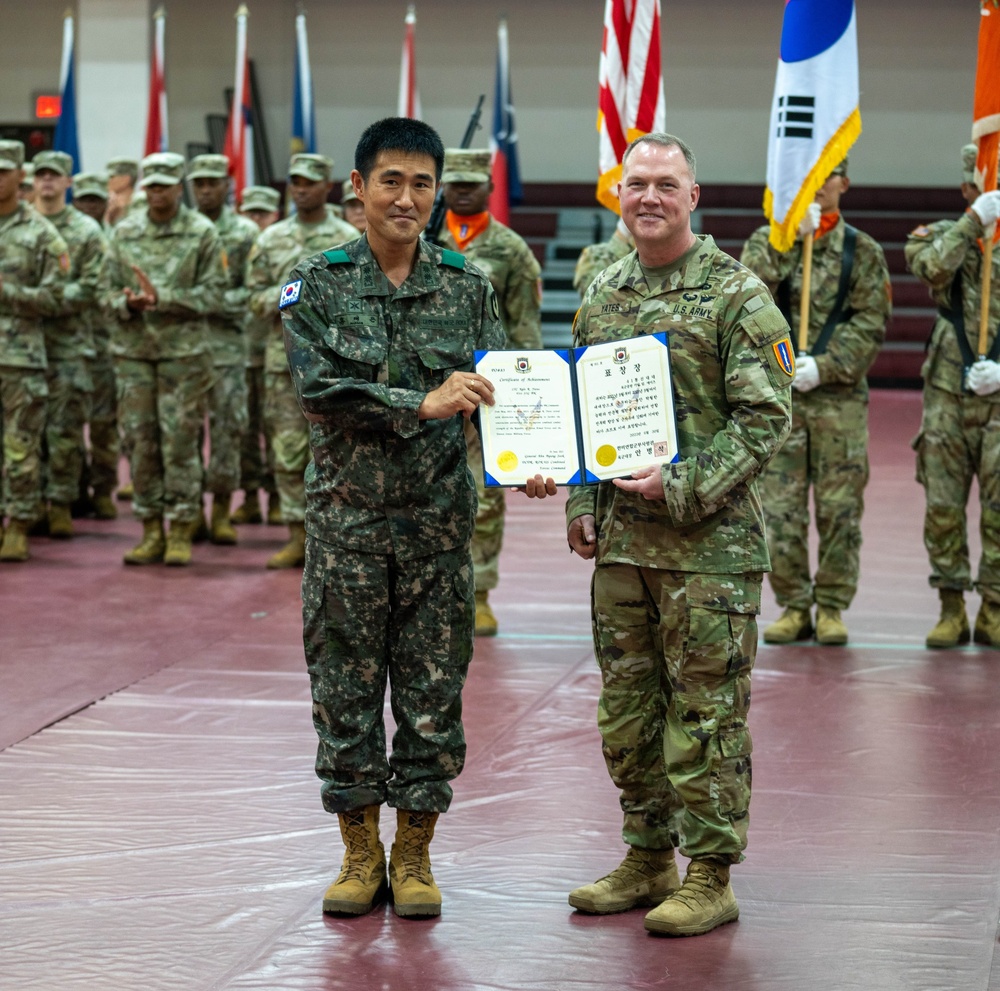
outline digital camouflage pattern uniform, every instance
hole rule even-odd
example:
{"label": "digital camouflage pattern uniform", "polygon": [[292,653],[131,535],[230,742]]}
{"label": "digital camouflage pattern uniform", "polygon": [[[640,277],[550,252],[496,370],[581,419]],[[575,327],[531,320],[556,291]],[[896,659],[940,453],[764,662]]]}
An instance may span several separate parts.
{"label": "digital camouflage pattern uniform", "polygon": [[634,250],[634,243],[630,234],[624,234],[617,229],[607,241],[585,247],[579,257],[574,271],[573,286],[582,297],[598,274],[611,264],[621,259]]}
{"label": "digital camouflage pattern uniform", "polygon": [[[162,518],[185,525],[197,521],[202,509],[202,467],[199,444],[213,372],[206,316],[221,311],[229,284],[224,261],[225,252],[212,221],[181,204],[177,214],[163,225],[152,222],[147,211],[129,213],[112,231],[109,254],[109,308],[118,318],[112,341],[118,383],[119,415],[129,455],[134,488],[133,509],[139,520]],[[133,263],[146,272],[159,294],[156,309],[135,315],[127,308],[123,291],[126,285],[139,292],[139,285],[130,267]]]}
{"label": "digital camouflage pattern uniform", "polygon": [[289,375],[278,306],[281,287],[287,282],[294,266],[314,254],[358,237],[358,231],[328,210],[326,218],[318,224],[304,224],[294,215],[274,224],[259,234],[249,256],[246,281],[252,311],[257,318],[269,321],[270,330],[264,356],[265,407],[264,418],[270,433],[275,482],[280,498],[282,516],[285,523],[301,523],[305,518],[305,496],[304,473],[309,460],[309,428],[297,402]]}
{"label": "digital camouflage pattern uniform", "polygon": [[248,399],[246,373],[247,353],[246,329],[249,291],[245,285],[247,258],[260,229],[253,223],[225,205],[215,225],[225,252],[229,285],[219,311],[208,315],[209,340],[214,372],[214,381],[208,397],[210,456],[205,485],[207,491],[215,495],[227,497],[240,486],[240,458],[242,441],[248,427]]}
{"label": "digital camouflage pattern uniform", "polygon": [[[985,602],[1000,604],[1000,392],[982,397],[964,390],[964,364],[953,322],[942,314],[935,322],[921,374],[924,380],[922,424],[914,445],[917,455],[917,479],[925,489],[924,541],[931,564],[930,585],[940,589],[971,590],[972,584],[967,534],[966,508],[973,476],[977,477],[981,509],[980,532],[982,549],[975,586]],[[974,213],[968,210],[958,221],[944,220],[912,231],[904,251],[910,270],[928,286],[938,307],[949,310],[953,284],[957,278],[966,335],[973,357],[977,357],[980,316],[983,227]],[[1000,319],[1000,295],[995,290],[990,298],[988,350],[994,345]],[[1000,251],[994,249],[992,285],[1000,285]]]}
{"label": "digital camouflage pattern uniform", "polygon": [[35,521],[41,496],[41,457],[48,391],[46,380],[47,362],[43,318],[55,316],[62,308],[62,293],[71,267],[67,245],[52,224],[26,204],[20,203],[11,214],[0,218],[0,401],[2,405],[4,508],[9,518],[26,524]]}
{"label": "digital camouflage pattern uniform", "polygon": [[[315,728],[319,737],[316,770],[322,781],[323,806],[333,814],[380,803],[414,811],[446,812],[453,794],[448,782],[461,772],[465,756],[460,697],[472,651],[474,587],[469,545],[475,517],[475,484],[468,468],[462,416],[421,421],[416,413],[425,396],[456,370],[472,370],[474,348],[502,348],[505,340],[496,298],[486,277],[458,255],[420,241],[413,273],[395,290],[381,271],[364,236],[337,250],[310,258],[290,273],[293,283],[301,280],[299,300],[282,311],[292,383],[310,427],[313,460],[307,472],[306,560],[302,585],[305,650],[311,679]],[[383,714],[387,677],[397,729],[387,760]]]}
{"label": "digital camouflage pattern uniform", "polygon": [[[486,229],[466,245],[462,253],[488,276],[497,296],[502,321],[506,332],[508,349],[540,349],[542,345],[540,310],[541,299],[540,284],[541,269],[532,251],[521,237],[491,216]],[[472,545],[476,590],[490,590],[497,586],[499,579],[499,558],[504,534],[505,494],[502,488],[485,488],[480,437],[474,425],[467,420],[466,432],[469,449],[469,464],[477,484],[478,507]],[[452,236],[445,226],[442,245],[451,250],[459,250]]]}
{"label": "digital camouflage pattern uniform", "polygon": [[45,496],[50,502],[69,505],[78,498],[84,465],[84,426],[88,418],[93,390],[92,364],[97,354],[94,338],[94,324],[99,318],[99,294],[107,247],[100,225],[71,206],[66,206],[59,213],[46,217],[56,228],[68,246],[71,266],[63,293],[63,307],[59,317],[44,321],[47,361],[48,408],[45,433],[47,454]]}
{"label": "digital camouflage pattern uniform", "polygon": [[[792,404],[793,420],[789,437],[760,480],[772,565],[770,580],[779,606],[808,611],[814,603],[837,609],[847,609],[855,596],[859,574],[864,489],[869,477],[868,444],[868,389],[866,375],[881,347],[892,308],[889,275],[882,248],[869,236],[859,230],[845,305],[845,319],[837,326],[824,352],[815,356],[821,384],[809,392],[794,391]],[[812,349],[835,304],[842,267],[845,223],[841,216],[833,229],[814,242],[809,317],[808,346]],[[768,241],[769,227],[758,228],[745,244],[740,260],[756,273],[778,299],[780,283],[788,279],[789,321],[797,327],[802,278],[801,239],[788,253],[777,252]],[[811,580],[808,554],[810,486],[812,490],[819,539],[817,572]]]}
{"label": "digital camouflage pattern uniform", "polygon": [[751,737],[747,723],[762,577],[770,565],[756,478],[787,436],[790,420],[788,388],[793,377],[779,359],[779,346],[790,350],[789,328],[760,280],[704,236],[675,264],[645,274],[635,253],[605,269],[588,289],[573,330],[577,346],[617,340],[663,331],[668,335],[680,460],[661,469],[665,501],[650,501],[606,482],[570,489],[566,521],[593,513],[597,529],[596,567],[592,587],[593,636],[603,680],[597,715],[607,768],[620,793],[626,844],[647,849],[679,848],[687,857],[738,863],[746,846],[751,782]]}

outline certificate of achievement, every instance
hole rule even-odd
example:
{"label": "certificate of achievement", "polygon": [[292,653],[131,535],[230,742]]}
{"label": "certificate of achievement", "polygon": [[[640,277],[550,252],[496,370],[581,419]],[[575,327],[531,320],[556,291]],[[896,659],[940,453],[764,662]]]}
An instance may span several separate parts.
{"label": "certificate of achievement", "polygon": [[519,486],[537,473],[562,485],[587,484],[622,476],[647,465],[678,460],[677,439],[666,334],[659,333],[623,341],[609,342],[571,349],[476,352],[476,371],[493,382],[495,405],[479,407],[485,482],[488,486]]}

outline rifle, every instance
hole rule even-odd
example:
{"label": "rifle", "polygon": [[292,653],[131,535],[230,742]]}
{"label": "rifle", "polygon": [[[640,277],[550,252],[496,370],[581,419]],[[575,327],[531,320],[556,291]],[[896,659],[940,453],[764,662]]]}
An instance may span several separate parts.
{"label": "rifle", "polygon": [[[440,231],[447,208],[443,196],[443,187],[439,185],[429,221],[423,233],[424,238],[431,243],[440,244]],[[480,120],[485,94],[481,94],[471,115],[463,137],[459,147],[463,149],[469,148],[474,136],[480,125]]]}

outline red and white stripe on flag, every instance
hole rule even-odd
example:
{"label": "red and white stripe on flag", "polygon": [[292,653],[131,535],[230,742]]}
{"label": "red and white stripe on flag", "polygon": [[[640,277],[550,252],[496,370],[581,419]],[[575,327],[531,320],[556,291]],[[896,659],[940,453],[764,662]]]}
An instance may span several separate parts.
{"label": "red and white stripe on flag", "polygon": [[770,243],[779,251],[788,251],[795,242],[798,226],[818,191],[861,133],[856,13],[854,0],[785,0],[780,49],[770,122],[764,212],[770,221]]}
{"label": "red and white stripe on flag", "polygon": [[241,5],[236,13],[237,27],[237,37],[235,83],[225,141],[224,152],[229,159],[229,168],[234,184],[234,192],[237,203],[241,200],[243,188],[254,183],[253,142],[249,62],[247,44],[247,27],[248,11],[246,5]]}
{"label": "red and white stripe on flag", "polygon": [[664,129],[665,115],[660,52],[660,0],[606,0],[600,66],[597,129],[599,133],[599,177],[596,198],[610,210],[620,213],[617,190],[621,175],[621,159],[628,144],[640,135]]}
{"label": "red and white stripe on flag", "polygon": [[422,120],[422,110],[416,76],[415,51],[415,25],[416,21],[415,6],[411,4],[408,8],[405,20],[405,30],[402,51],[397,116]]}
{"label": "red and white stripe on flag", "polygon": [[974,100],[972,137],[978,146],[976,169],[977,184],[982,192],[997,189],[998,149],[1000,142],[1000,11],[996,0],[981,0],[981,15],[978,38],[978,48]]}
{"label": "red and white stripe on flag", "polygon": [[154,14],[154,41],[150,73],[149,96],[144,152],[147,155],[168,150],[167,98],[164,73],[165,57],[165,12],[162,6]]}

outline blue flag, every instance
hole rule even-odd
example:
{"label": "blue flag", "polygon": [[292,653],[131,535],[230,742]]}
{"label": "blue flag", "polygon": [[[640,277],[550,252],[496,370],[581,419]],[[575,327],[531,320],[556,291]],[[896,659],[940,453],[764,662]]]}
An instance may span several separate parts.
{"label": "blue flag", "polygon": [[73,17],[68,15],[64,21],[63,48],[60,75],[60,89],[61,99],[60,114],[53,138],[53,150],[65,152],[72,157],[75,171],[82,169],[79,151],[75,90],[75,67]]}
{"label": "blue flag", "polygon": [[293,95],[291,147],[291,154],[304,152],[311,153],[316,152],[314,97],[308,50],[305,15],[300,13],[296,18],[296,50]]}

